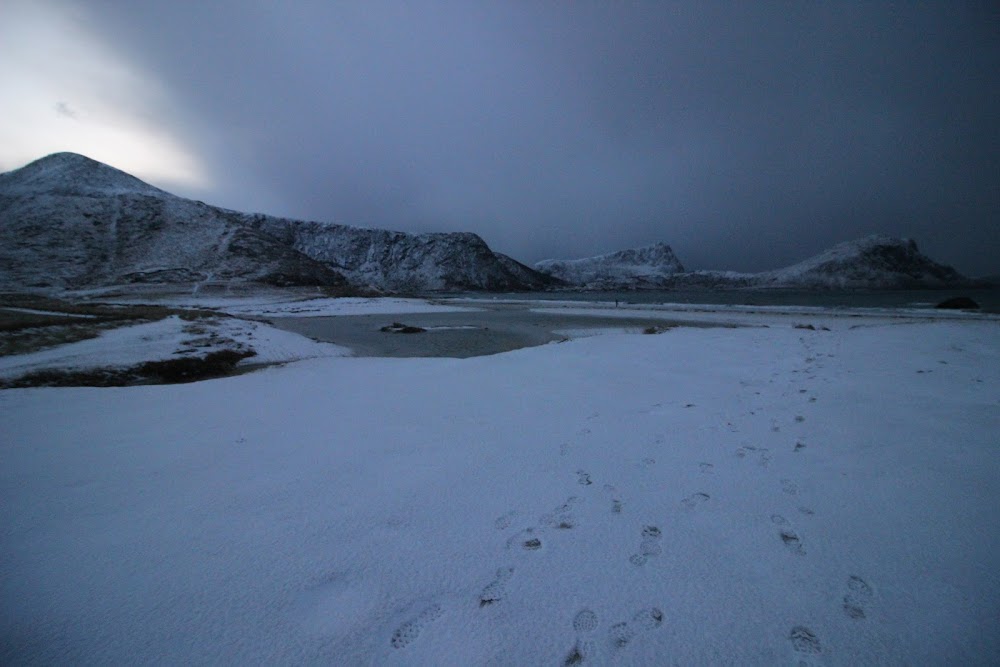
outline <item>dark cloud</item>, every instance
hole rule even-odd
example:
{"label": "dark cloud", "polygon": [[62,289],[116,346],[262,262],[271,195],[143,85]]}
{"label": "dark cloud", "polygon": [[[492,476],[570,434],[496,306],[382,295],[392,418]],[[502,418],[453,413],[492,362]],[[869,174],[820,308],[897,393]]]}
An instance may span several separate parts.
{"label": "dark cloud", "polygon": [[400,2],[264,4],[220,1],[211,3],[93,3],[92,24],[166,83],[193,119],[192,129],[220,183],[217,203],[243,209],[267,190],[272,213],[413,231],[470,230],[523,261],[593,254],[661,240],[671,243],[688,266],[699,268],[765,269],[795,261],[838,241],[878,232],[917,238],[931,255],[970,273],[1000,272],[998,209],[1000,18],[994,3],[711,3],[536,3]]}

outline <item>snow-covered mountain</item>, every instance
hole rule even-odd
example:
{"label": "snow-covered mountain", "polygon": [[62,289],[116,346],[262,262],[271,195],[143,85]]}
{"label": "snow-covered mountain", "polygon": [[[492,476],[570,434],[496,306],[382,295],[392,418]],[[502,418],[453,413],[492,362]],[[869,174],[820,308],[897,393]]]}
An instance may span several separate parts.
{"label": "snow-covered mountain", "polygon": [[266,216],[256,215],[248,218],[253,229],[337,270],[346,276],[352,284],[399,292],[435,290],[470,290],[506,291],[544,288],[556,282],[550,278],[491,250],[478,235],[471,233],[437,233],[415,234],[375,229],[366,229],[330,223],[304,222]]}
{"label": "snow-covered mountain", "polygon": [[0,176],[0,281],[5,287],[82,288],[132,283],[253,282],[283,285],[359,286],[389,291],[538,289],[555,281],[494,252],[475,234],[407,234],[241,213],[174,196],[114,168],[74,153],[57,153]]}
{"label": "snow-covered mountain", "polygon": [[877,235],[841,243],[815,256],[788,267],[755,275],[755,282],[761,286],[785,286],[828,289],[905,289],[946,287],[964,285],[972,282],[951,267],[937,263],[921,253],[914,240]]}
{"label": "snow-covered mountain", "polygon": [[241,214],[171,195],[109,166],[72,153],[59,153],[43,158],[17,170],[0,175],[0,281],[7,287],[79,288],[143,282],[163,283],[242,280],[281,285],[346,285],[343,275],[253,230],[243,222]]}
{"label": "snow-covered mountain", "polygon": [[[539,270],[553,273],[574,286],[590,289],[690,288],[694,289],[735,288],[860,289],[909,289],[969,286],[974,283],[951,267],[937,263],[920,253],[914,240],[877,235],[839,244],[815,256],[789,267],[760,273],[742,273],[730,271],[704,271],[684,272],[668,246],[660,245],[580,260],[546,260],[535,265]],[[657,274],[656,258],[661,258],[664,268]],[[671,257],[677,271],[669,271]],[[665,252],[650,252],[661,247]]]}
{"label": "snow-covered mountain", "polygon": [[544,259],[535,265],[536,269],[573,285],[591,289],[626,289],[659,288],[668,286],[675,275],[683,272],[684,268],[670,247],[662,242],[645,247],[630,249],[593,257],[569,260]]}

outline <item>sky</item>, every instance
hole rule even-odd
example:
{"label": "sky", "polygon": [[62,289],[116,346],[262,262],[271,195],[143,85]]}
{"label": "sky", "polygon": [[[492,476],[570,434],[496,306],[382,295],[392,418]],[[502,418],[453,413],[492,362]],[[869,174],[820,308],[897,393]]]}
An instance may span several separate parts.
{"label": "sky", "polygon": [[239,210],[413,232],[470,231],[523,262],[594,255],[663,241],[671,245],[686,267],[759,271],[791,264],[844,240],[878,233],[915,238],[924,252],[972,276],[1000,273],[1000,5],[994,2],[579,2],[299,1],[290,3],[0,0],[0,172],[53,152],[69,150],[106,162],[176,194]]}

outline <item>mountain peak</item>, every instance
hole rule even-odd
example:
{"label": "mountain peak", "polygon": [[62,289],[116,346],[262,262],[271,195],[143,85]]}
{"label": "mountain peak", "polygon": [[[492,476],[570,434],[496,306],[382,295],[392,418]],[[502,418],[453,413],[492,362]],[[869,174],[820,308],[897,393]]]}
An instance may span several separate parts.
{"label": "mountain peak", "polygon": [[21,194],[53,194],[86,196],[123,194],[127,193],[157,196],[168,196],[165,192],[111,166],[76,153],[68,152],[58,152],[36,160],[22,167],[0,175],[0,193]]}
{"label": "mountain peak", "polygon": [[940,287],[967,283],[968,279],[949,266],[935,262],[920,252],[914,239],[874,235],[840,243],[819,254],[788,267],[759,275],[775,283],[809,287],[854,289],[859,288],[917,288]]}
{"label": "mountain peak", "polygon": [[653,287],[660,286],[672,276],[683,271],[683,267],[669,245],[662,242],[588,258],[565,260],[543,260],[535,265],[536,270],[543,272],[572,284],[591,286],[599,288],[610,288],[618,286],[636,287],[634,286]]}

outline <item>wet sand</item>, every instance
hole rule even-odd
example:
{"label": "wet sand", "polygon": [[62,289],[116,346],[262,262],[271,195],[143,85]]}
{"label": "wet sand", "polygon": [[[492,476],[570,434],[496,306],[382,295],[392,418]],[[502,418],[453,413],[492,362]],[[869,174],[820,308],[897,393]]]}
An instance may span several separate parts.
{"label": "wet sand", "polygon": [[[464,358],[494,354],[568,339],[573,336],[561,332],[598,329],[623,329],[640,333],[648,327],[668,327],[681,326],[712,327],[720,325],[665,317],[608,318],[593,316],[535,313],[523,306],[497,306],[477,311],[450,313],[274,318],[273,326],[304,335],[313,339],[349,347],[357,357],[443,357]],[[410,334],[381,332],[381,328],[394,322],[424,328],[427,332]]]}

